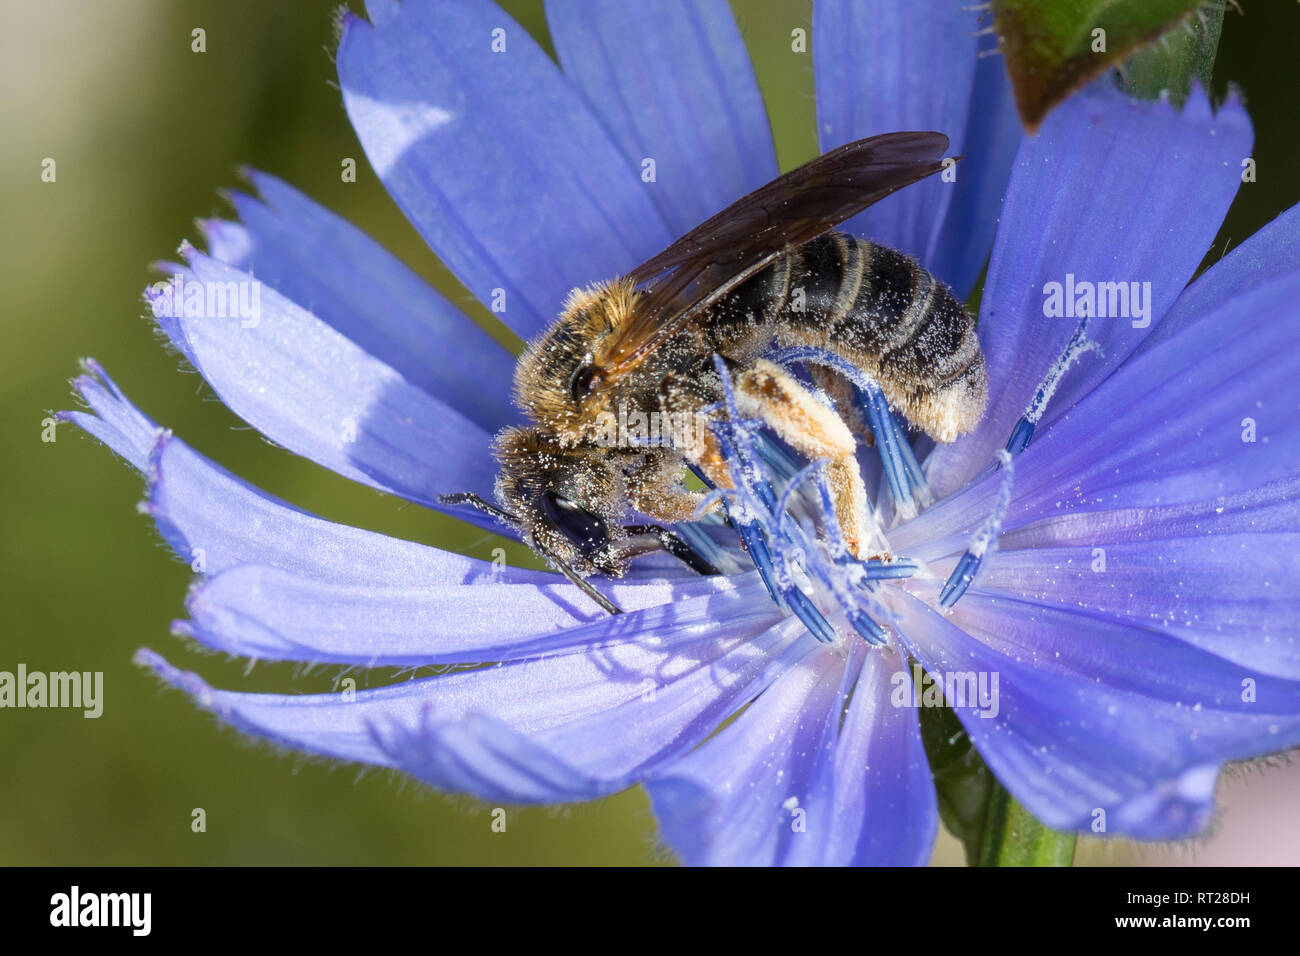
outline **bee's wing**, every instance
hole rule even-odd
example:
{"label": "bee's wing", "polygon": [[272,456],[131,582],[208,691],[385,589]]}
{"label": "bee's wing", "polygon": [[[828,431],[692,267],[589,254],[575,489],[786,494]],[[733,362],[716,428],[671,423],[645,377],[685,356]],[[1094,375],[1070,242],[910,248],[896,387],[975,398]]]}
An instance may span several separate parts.
{"label": "bee's wing", "polygon": [[787,251],[814,238],[900,188],[940,171],[949,138],[939,132],[895,132],[867,138],[843,145],[749,193],[686,234],[629,274],[640,290],[631,316],[618,335],[608,338],[595,358],[600,381],[607,385],[638,364],[666,337]]}

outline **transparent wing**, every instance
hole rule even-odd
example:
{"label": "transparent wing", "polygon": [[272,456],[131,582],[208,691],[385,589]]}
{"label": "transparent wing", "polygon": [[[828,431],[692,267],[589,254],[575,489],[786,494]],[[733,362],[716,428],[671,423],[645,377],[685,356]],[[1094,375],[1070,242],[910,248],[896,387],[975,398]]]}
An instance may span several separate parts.
{"label": "transparent wing", "polygon": [[950,142],[943,133],[914,131],[883,134],[843,145],[749,193],[686,234],[630,274],[640,292],[627,325],[603,344],[588,380],[594,389],[610,384],[637,365],[664,340],[705,309],[784,254],[834,227],[896,190],[924,178],[943,168],[941,159]]}

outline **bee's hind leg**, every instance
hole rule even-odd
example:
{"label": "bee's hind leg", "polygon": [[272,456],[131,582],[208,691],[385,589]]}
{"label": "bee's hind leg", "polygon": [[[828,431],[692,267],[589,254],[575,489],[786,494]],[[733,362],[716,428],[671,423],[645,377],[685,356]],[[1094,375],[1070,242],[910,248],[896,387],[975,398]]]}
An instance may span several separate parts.
{"label": "bee's hind leg", "polygon": [[815,398],[813,394],[783,368],[769,361],[760,360],[734,376],[734,393],[739,412],[744,416],[760,419],[796,451],[811,460],[826,459],[827,475],[840,528],[851,554],[858,559],[865,559],[870,533],[867,496],[856,458],[856,443],[850,429],[838,415]]}
{"label": "bee's hind leg", "polygon": [[866,447],[874,447],[875,443],[874,431],[861,405],[858,401],[856,385],[834,368],[810,363],[807,369],[815,385],[823,391],[833,402],[839,415],[850,430]]}

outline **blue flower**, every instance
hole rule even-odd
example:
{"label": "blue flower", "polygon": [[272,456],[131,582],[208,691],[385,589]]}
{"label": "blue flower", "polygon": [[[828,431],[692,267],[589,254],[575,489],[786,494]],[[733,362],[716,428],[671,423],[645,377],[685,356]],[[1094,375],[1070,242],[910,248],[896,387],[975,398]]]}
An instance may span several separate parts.
{"label": "blue flower", "polygon": [[[974,17],[954,4],[817,2],[812,34],[821,147],[893,129],[942,129],[966,157],[955,182],[925,181],[875,206],[851,226],[912,254],[965,295],[993,245],[978,323],[990,375],[990,406],[978,430],[950,445],[918,444],[925,475],[862,456],[890,548],[917,565],[909,579],[871,582],[860,600],[886,639],[873,645],[844,630],[824,643],[770,599],[757,571],[704,579],[649,559],[623,581],[600,583],[628,613],[608,618],[557,575],[509,568],[320,519],[247,485],[144,417],[93,361],[76,385],[91,411],[64,413],[147,476],[146,511],[176,553],[202,571],[177,630],[208,647],[243,657],[383,668],[487,663],[354,694],[287,696],[218,690],[145,650],[139,659],[240,731],[315,754],[400,769],[436,787],[514,803],[586,800],[644,782],[669,845],[688,863],[924,863],[937,830],[936,797],[911,700],[911,658],[929,673],[997,675],[997,701],[953,702],[959,719],[994,773],[1032,813],[1053,828],[1090,830],[1102,811],[1108,833],[1167,840],[1205,825],[1222,763],[1300,744],[1299,544],[1300,206],[1288,211],[1189,284],[1236,191],[1252,128],[1235,99],[1214,113],[1200,91],[1180,111],[1094,86],[1052,113],[1037,138],[1019,139],[999,61],[977,58]],[[560,68],[492,4],[371,0],[368,21],[346,16],[337,58],[344,104],[375,171],[436,254],[520,336],[544,330],[570,288],[624,272],[777,171],[761,96],[726,2],[648,2],[617,10],[547,4]],[[360,482],[436,509],[441,492],[492,491],[491,436],[518,417],[507,401],[513,357],[363,234],[273,177],[252,172],[258,196],[234,195],[240,222],[206,222],[207,254],[187,246],[170,282],[148,293],[164,332],[229,407],[275,442]],[[1132,281],[1145,302],[1124,319],[1048,317],[1048,285]],[[768,512],[775,549],[802,545],[810,586],[843,598],[834,553]],[[235,296],[252,287],[256,308],[222,318],[183,306],[191,283]],[[893,492],[903,480],[935,501],[907,518]],[[736,459],[758,451],[738,428]],[[763,476],[789,477],[769,455]]]}

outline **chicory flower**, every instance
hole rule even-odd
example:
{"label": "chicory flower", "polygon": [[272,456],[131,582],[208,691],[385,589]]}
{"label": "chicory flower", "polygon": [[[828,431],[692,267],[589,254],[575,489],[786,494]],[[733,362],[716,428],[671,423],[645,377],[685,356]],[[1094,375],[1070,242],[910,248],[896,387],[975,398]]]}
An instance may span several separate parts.
{"label": "chicory flower", "polygon": [[[747,557],[733,574],[704,578],[649,558],[625,580],[600,584],[627,612],[608,618],[557,574],[510,568],[323,520],[244,483],[144,416],[93,361],[76,385],[91,411],[64,413],[147,476],[145,511],[180,557],[203,564],[177,631],[213,649],[248,658],[382,668],[491,663],[348,694],[288,696],[219,690],[146,650],[139,659],[240,731],[315,754],[399,769],[434,786],[513,804],[584,800],[645,783],[667,842],[687,863],[925,863],[937,829],[936,797],[920,736],[912,660],[931,675],[996,677],[996,697],[948,701],[999,781],[1048,826],[1135,836],[1172,839],[1204,826],[1221,764],[1300,743],[1298,456],[1300,211],[1291,209],[1189,284],[1233,197],[1252,141],[1249,120],[1234,99],[1215,113],[1199,91],[1182,108],[1132,101],[1098,84],[1053,112],[1037,137],[1020,139],[999,62],[977,56],[974,16],[953,4],[817,2],[812,33],[821,147],[895,129],[942,129],[966,157],[954,182],[927,181],[889,198],[849,225],[917,257],[963,295],[973,287],[993,241],[978,323],[990,375],[990,406],[978,430],[950,445],[917,444],[920,473],[901,457],[887,470],[863,452],[885,539],[916,573],[874,582],[840,610],[864,613],[882,636],[864,641],[851,626],[814,638],[801,616],[777,605]],[[491,3],[371,0],[367,20],[346,15],[337,59],[344,104],[375,171],[436,254],[520,336],[544,330],[571,288],[624,272],[777,171],[763,101],[726,2],[648,2],[624,9],[547,4],[559,67]],[[166,335],[230,408],[275,442],[355,480],[435,509],[443,492],[492,492],[491,436],[519,418],[508,401],[512,356],[365,235],[270,175],[250,173],[259,196],[233,196],[240,222],[206,222],[207,253],[183,246],[184,263],[148,295]],[[801,550],[803,580],[820,608],[850,593],[832,545],[743,500],[784,559]],[[257,308],[220,316],[184,304],[193,285],[234,297],[255,288]],[[755,467],[780,492],[797,476],[768,462]],[[914,517],[897,507],[900,480],[919,491]],[[1125,314],[1101,314],[1098,287],[1116,304],[1124,283]]]}

